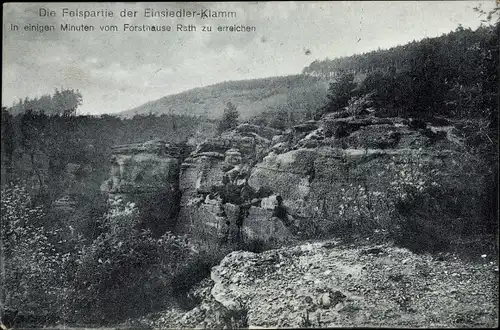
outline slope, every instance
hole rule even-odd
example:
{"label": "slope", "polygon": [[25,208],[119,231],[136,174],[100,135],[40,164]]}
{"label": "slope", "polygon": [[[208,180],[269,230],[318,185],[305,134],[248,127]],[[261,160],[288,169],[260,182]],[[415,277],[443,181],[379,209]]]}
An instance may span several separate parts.
{"label": "slope", "polygon": [[289,112],[312,110],[322,106],[326,103],[326,96],[328,83],[323,79],[302,75],[289,76],[237,81],[230,81],[193,89],[177,94],[167,96],[121,113],[125,117],[133,116],[137,114],[158,113],[184,114],[205,116],[209,118],[217,118],[221,116],[227,102],[231,102],[237,106],[241,118],[247,118],[263,112],[273,110],[285,106]]}

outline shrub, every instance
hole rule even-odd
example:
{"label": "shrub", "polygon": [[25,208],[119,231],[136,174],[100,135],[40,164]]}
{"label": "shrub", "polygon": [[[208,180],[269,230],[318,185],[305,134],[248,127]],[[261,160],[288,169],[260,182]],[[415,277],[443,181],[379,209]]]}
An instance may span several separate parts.
{"label": "shrub", "polygon": [[352,183],[341,189],[340,202],[338,213],[339,217],[344,221],[344,231],[349,235],[354,233],[361,234],[367,234],[378,228],[380,228],[384,225],[382,221],[383,217],[387,217],[389,212],[390,207],[387,203],[387,194],[381,191],[369,190],[367,186],[360,184],[356,185]]}
{"label": "shrub", "polygon": [[349,115],[354,117],[358,116],[368,109],[370,109],[373,104],[372,98],[373,94],[374,93],[370,93],[362,96],[355,96],[350,99],[346,107],[346,110]]}
{"label": "shrub", "polygon": [[390,232],[396,243],[417,252],[436,252],[444,249],[448,246],[453,232],[444,209],[447,198],[439,182],[439,172],[424,165],[420,151],[398,162],[395,160],[387,167],[393,174],[394,179],[389,190],[394,207],[393,218],[395,224],[389,228]]}
{"label": "shrub", "polygon": [[[75,264],[74,274],[71,281],[71,291],[70,304],[74,312],[75,320],[86,322],[93,320],[103,322],[111,322],[144,314],[161,308],[172,299],[172,293],[175,288],[174,279],[178,278],[181,273],[187,276],[186,269],[192,269],[192,265],[199,261],[197,253],[184,237],[177,237],[169,232],[158,238],[153,237],[150,231],[139,229],[139,212],[133,203],[123,203],[117,200],[103,219],[101,225],[105,228],[104,232],[88,246],[84,247],[80,252]],[[197,274],[195,269],[192,274]]]}
{"label": "shrub", "polygon": [[1,190],[1,221],[2,225],[1,236],[5,261],[5,276],[2,280],[6,296],[5,307],[19,312],[19,319],[28,317],[39,325],[55,320],[63,311],[65,299],[66,268],[71,258],[72,251],[78,247],[74,242],[68,245],[73,247],[69,249],[63,249],[69,242],[64,238],[63,229],[46,230],[42,225],[45,214],[41,207],[33,205],[30,196],[25,188],[14,184]]}
{"label": "shrub", "polygon": [[5,260],[5,278],[1,278],[7,295],[3,309],[13,311],[18,314],[15,322],[35,326],[64,321],[88,324],[93,323],[111,323],[150,312],[163,307],[173,297],[172,293],[195,283],[204,272],[199,270],[205,266],[202,258],[185,237],[179,237],[168,232],[156,239],[149,231],[140,229],[140,213],[133,203],[124,203],[120,200],[114,201],[105,216],[97,221],[102,233],[95,239],[86,245],[82,236],[68,233],[69,228],[48,229],[43,223],[45,214],[42,208],[32,205],[31,198],[24,187],[13,186],[2,190],[1,201],[2,230],[1,235]]}

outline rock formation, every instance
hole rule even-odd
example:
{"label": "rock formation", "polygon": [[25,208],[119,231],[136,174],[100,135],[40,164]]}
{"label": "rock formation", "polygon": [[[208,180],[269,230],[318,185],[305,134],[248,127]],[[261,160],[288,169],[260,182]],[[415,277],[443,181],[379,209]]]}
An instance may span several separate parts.
{"label": "rock formation", "polygon": [[[414,185],[436,185],[462,201],[453,205],[462,218],[476,219],[475,210],[481,209],[481,202],[484,198],[482,189],[485,185],[489,169],[477,159],[469,157],[452,132],[452,127],[412,127],[409,121],[398,118],[379,118],[371,116],[336,118],[334,114],[326,115],[315,125],[312,121],[294,128],[290,141],[285,149],[282,141],[271,147],[269,153],[259,162],[253,166],[248,182],[255,190],[266,189],[282,196],[284,205],[290,215],[298,221],[314,222],[321,219],[331,224],[342,224],[345,220],[345,208],[360,209],[364,205],[358,205],[362,196],[367,198],[370,209],[366,209],[364,217],[372,217],[377,226],[384,227],[384,217],[388,218],[386,206],[390,191],[394,192],[398,188]],[[440,216],[449,211],[442,208]]]}
{"label": "rock formation", "polygon": [[112,149],[111,166],[111,177],[101,185],[101,190],[108,193],[111,199],[121,199],[125,202],[133,202],[137,204],[147,219],[146,226],[159,233],[174,227],[178,211],[179,188],[178,189],[181,152],[179,148],[159,140],[154,140],[144,143],[117,146]]}
{"label": "rock formation", "polygon": [[[319,121],[309,121],[285,131],[244,124],[220,136],[203,141],[180,165],[180,150],[161,141],[115,147],[113,151],[112,176],[102,187],[111,195],[132,199],[144,196],[155,199],[153,204],[160,206],[161,212],[156,212],[155,219],[166,218],[171,224],[177,215],[176,231],[189,234],[194,240],[206,244],[239,244],[258,241],[273,245],[330,230],[347,226],[354,230],[361,230],[365,223],[380,228],[388,227],[390,216],[387,205],[400,191],[402,186],[418,189],[435,185],[454,196],[453,207],[446,206],[436,211],[436,217],[475,218],[479,216],[476,211],[484,198],[482,189],[490,171],[479,161],[468,156],[450,125],[438,127],[400,118],[378,118],[372,115],[351,116],[347,113],[325,114]],[[356,212],[359,223],[347,223],[347,212]]]}
{"label": "rock formation", "polygon": [[211,278],[193,289],[192,294],[200,302],[190,311],[171,309],[156,314],[145,324],[155,329],[178,328],[230,329],[239,328],[316,328],[353,327],[496,327],[498,323],[498,267],[493,265],[469,263],[450,258],[446,259],[434,258],[429,255],[417,255],[407,250],[389,244],[348,246],[338,241],[328,240],[320,242],[309,243],[256,253],[245,251],[236,251],[229,254],[211,271]]}
{"label": "rock formation", "polygon": [[260,191],[253,189],[248,183],[250,172],[255,162],[263,157],[271,144],[270,138],[279,131],[252,125],[244,124],[239,126],[234,130],[223,134],[219,137],[208,140],[198,146],[194,152],[184,162],[181,166],[180,181],[181,198],[178,231],[190,234],[194,239],[204,243],[217,242],[223,244],[237,244],[250,240],[261,239],[266,241],[270,239],[290,237],[290,233],[282,223],[273,216],[273,210],[261,209],[259,195]]}

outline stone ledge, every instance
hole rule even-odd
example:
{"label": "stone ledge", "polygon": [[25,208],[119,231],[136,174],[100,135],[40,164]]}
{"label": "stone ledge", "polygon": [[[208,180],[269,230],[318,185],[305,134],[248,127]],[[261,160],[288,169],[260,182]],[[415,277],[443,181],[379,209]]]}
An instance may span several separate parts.
{"label": "stone ledge", "polygon": [[181,148],[175,146],[160,140],[153,140],[148,142],[140,143],[130,144],[114,146],[111,149],[112,154],[116,155],[144,153],[151,153],[165,155],[175,158],[180,158],[182,153]]}

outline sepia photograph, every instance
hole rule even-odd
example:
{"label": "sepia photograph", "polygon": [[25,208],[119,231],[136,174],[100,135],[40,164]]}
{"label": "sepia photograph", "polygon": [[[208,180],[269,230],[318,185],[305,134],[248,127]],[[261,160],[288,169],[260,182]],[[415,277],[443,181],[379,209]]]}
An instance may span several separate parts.
{"label": "sepia photograph", "polygon": [[84,330],[379,328],[497,328],[499,315],[499,235],[498,220],[500,0],[466,1],[288,1],[198,2],[7,2],[3,4],[0,218],[0,329]]}

